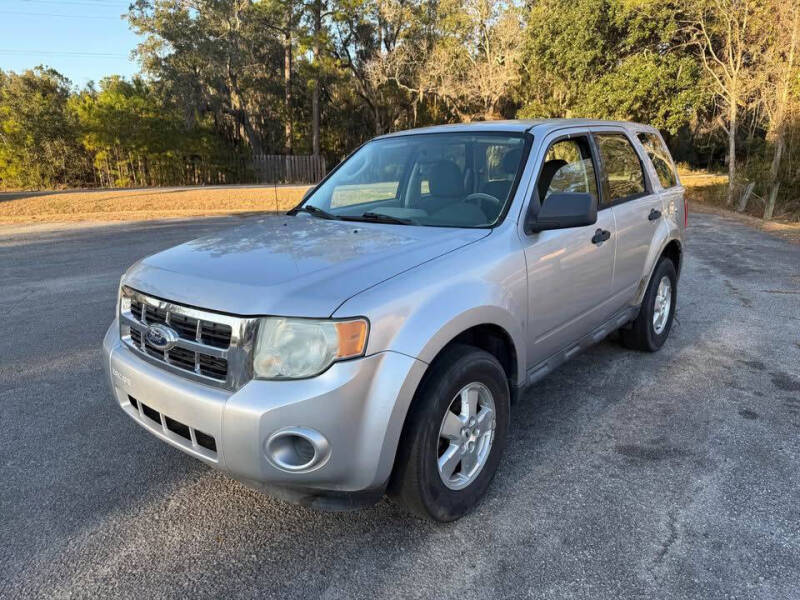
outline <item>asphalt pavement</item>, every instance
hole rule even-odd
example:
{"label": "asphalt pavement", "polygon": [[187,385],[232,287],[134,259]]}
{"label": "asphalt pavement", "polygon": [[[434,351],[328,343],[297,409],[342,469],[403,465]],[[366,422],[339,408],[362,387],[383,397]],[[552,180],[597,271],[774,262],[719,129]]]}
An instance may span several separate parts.
{"label": "asphalt pavement", "polygon": [[119,275],[139,257],[238,222],[236,218],[0,232],[0,598],[295,598],[667,598],[800,598],[800,248],[720,216],[692,215],[675,325],[666,346],[656,355],[625,351],[612,338],[583,353],[528,391],[514,410],[507,453],[485,501],[474,512],[456,523],[441,525],[416,520],[388,500],[359,512],[323,513],[291,505],[255,492],[160,442],[132,422],[112,402],[102,373],[100,345],[113,313]]}

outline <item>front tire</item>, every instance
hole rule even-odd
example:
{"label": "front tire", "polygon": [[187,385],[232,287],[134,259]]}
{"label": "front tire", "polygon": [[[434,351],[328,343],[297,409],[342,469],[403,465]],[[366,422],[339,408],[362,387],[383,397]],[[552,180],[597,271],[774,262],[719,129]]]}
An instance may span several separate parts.
{"label": "front tire", "polygon": [[675,265],[669,258],[661,258],[654,271],[643,299],[639,313],[629,329],[621,329],[621,339],[624,346],[631,349],[654,352],[662,347],[669,335],[673,322],[677,298],[677,277]]}
{"label": "front tire", "polygon": [[496,471],[503,452],[508,427],[510,398],[509,385],[503,368],[493,355],[472,346],[454,345],[437,358],[416,394],[405,424],[388,493],[419,517],[442,522],[458,519],[472,509],[484,495]]}

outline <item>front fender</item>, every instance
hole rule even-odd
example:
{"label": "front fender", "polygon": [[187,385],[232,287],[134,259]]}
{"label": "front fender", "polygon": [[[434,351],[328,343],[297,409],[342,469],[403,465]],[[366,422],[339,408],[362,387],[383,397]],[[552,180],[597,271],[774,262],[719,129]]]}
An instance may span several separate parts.
{"label": "front fender", "polygon": [[454,338],[471,327],[488,324],[503,328],[514,346],[519,366],[516,384],[520,383],[526,362],[524,337],[527,311],[527,278],[523,252],[509,250],[507,238],[490,236],[484,240],[461,251],[447,255],[389,280],[350,299],[337,310],[334,316],[366,315],[370,320],[371,328],[367,354],[390,350],[402,353],[428,363]]}
{"label": "front fender", "polygon": [[[460,333],[477,325],[495,325],[505,330],[514,346],[518,362],[516,385],[520,385],[526,372],[524,335],[527,311],[527,278],[523,252],[509,247],[508,237],[490,236],[480,242],[399,275],[361,293],[345,302],[334,313],[334,317],[365,315],[371,320],[367,355],[385,351],[397,352],[418,359],[414,365],[430,364],[441,350]],[[390,407],[390,420],[380,449],[375,449],[380,455],[378,478],[390,475],[403,425],[415,393],[424,375],[426,367],[411,371],[401,392],[394,400],[393,406],[384,406],[380,414],[385,415]]]}

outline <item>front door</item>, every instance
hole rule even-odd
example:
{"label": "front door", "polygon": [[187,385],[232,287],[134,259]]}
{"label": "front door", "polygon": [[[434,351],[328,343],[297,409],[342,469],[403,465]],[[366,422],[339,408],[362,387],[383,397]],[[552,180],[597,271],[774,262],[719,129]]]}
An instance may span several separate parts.
{"label": "front door", "polygon": [[[610,209],[599,209],[595,225],[539,232],[527,236],[525,240],[525,253],[528,272],[528,328],[529,368],[568,346],[605,320],[610,315],[606,300],[610,293],[614,262],[615,232],[614,216]],[[590,193],[598,202],[600,198],[595,155],[587,133],[556,137],[550,142],[540,164],[534,192],[538,198],[537,206],[550,194],[556,192],[573,192]]]}

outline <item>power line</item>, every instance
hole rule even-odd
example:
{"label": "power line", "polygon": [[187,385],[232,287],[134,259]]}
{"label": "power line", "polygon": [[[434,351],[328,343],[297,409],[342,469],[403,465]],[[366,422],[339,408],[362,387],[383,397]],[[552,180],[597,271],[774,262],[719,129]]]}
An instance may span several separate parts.
{"label": "power line", "polygon": [[55,13],[24,12],[22,11],[10,11],[0,10],[0,14],[27,16],[55,17],[64,18],[92,19],[113,20],[117,20],[121,17],[100,16],[94,15],[59,14]]}
{"label": "power line", "polygon": [[124,54],[97,52],[69,51],[39,50],[4,49],[0,47],[0,54],[7,55],[41,55],[64,56],[104,57],[113,58],[128,58],[128,55]]}
{"label": "power line", "polygon": [[96,8],[120,9],[121,10],[126,11],[128,7],[128,2],[114,4],[110,4],[95,2],[88,0],[25,0],[25,4],[46,4],[53,5],[53,4],[62,6],[67,4],[71,5],[90,6]]}
{"label": "power line", "polygon": [[20,0],[26,4],[36,3],[59,4],[76,3],[97,5],[98,6],[122,6],[126,7],[130,4],[130,0]]}

